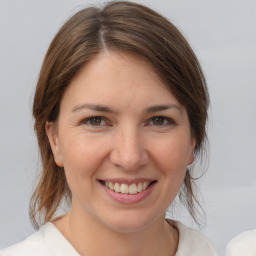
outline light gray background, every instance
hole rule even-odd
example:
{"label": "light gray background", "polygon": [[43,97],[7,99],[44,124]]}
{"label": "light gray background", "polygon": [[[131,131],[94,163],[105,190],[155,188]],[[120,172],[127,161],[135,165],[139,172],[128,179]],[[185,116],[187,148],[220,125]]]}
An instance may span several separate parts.
{"label": "light gray background", "polygon": [[[220,254],[224,255],[226,243],[238,233],[248,229],[256,228],[256,169],[255,165],[256,153],[256,88],[255,84],[256,66],[256,0],[250,0],[157,0],[144,0],[140,2],[154,8],[174,22],[181,30],[188,39],[200,60],[207,78],[211,97],[211,105],[209,129],[210,146],[210,166],[207,173],[201,180],[201,188],[205,201],[205,207],[207,215],[207,226],[202,231],[212,240]],[[0,249],[24,238],[33,231],[28,218],[28,205],[35,177],[38,170],[38,161],[37,148],[33,131],[33,121],[31,117],[31,111],[34,89],[43,58],[49,44],[57,30],[66,19],[75,12],[88,4],[99,3],[99,1],[65,0],[0,0],[0,165]],[[177,214],[178,217],[190,225],[190,220]]]}

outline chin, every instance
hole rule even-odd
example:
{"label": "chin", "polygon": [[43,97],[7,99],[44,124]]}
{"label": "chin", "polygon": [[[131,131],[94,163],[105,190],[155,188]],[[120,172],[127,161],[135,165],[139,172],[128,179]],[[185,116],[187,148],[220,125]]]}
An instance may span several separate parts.
{"label": "chin", "polygon": [[142,231],[146,229],[151,225],[154,223],[155,219],[157,219],[155,216],[155,218],[148,216],[145,214],[137,214],[133,212],[127,212],[124,214],[120,214],[120,213],[116,216],[114,215],[109,219],[108,223],[106,218],[105,220],[105,224],[107,221],[107,226],[114,231],[120,233],[132,233]]}

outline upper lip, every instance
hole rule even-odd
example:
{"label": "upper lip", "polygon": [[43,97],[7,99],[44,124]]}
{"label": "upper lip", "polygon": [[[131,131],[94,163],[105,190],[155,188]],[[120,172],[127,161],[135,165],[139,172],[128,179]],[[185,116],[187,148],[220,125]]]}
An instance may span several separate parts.
{"label": "upper lip", "polygon": [[132,184],[137,184],[145,182],[149,182],[150,183],[157,180],[154,179],[144,178],[129,179],[123,178],[108,178],[106,179],[97,179],[100,181],[116,183],[123,184],[131,185]]}

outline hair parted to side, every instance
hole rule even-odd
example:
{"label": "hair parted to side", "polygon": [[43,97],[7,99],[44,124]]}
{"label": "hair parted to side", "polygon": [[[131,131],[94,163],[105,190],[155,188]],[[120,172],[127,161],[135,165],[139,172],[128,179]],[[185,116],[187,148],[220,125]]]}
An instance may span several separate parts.
{"label": "hair parted to side", "polygon": [[[45,126],[47,121],[54,122],[58,119],[61,100],[66,89],[78,71],[98,54],[106,49],[126,51],[146,59],[170,89],[170,91],[187,110],[192,134],[196,141],[195,156],[202,152],[202,148],[206,139],[206,130],[207,112],[209,101],[205,79],[198,60],[187,42],[177,28],[166,19],[156,12],[142,5],[130,2],[114,1],[106,4],[102,9],[94,7],[83,9],[70,18],[61,28],[51,43],[44,59],[36,89],[33,107],[34,124],[40,150],[43,170],[38,184],[31,199],[30,208],[30,219],[35,228],[52,219],[62,199],[71,200],[72,195],[67,183],[63,168],[56,165],[46,133]],[[194,180],[188,170],[179,196],[196,222],[197,221],[196,206],[200,206],[194,191]]]}

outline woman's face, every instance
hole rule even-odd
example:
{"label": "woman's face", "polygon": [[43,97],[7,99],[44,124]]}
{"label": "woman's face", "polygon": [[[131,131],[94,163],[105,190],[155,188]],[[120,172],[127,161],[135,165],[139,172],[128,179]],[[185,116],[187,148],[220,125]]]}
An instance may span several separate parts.
{"label": "woman's face", "polygon": [[147,63],[142,59],[126,53],[115,51],[109,51],[100,54],[86,65],[72,81],[66,91],[61,102],[59,117],[56,126],[49,122],[46,127],[54,155],[57,164],[64,167],[68,183],[72,193],[72,212],[74,216],[81,216],[104,225],[115,230],[125,232],[140,230],[159,220],[163,220],[166,210],[177,194],[183,182],[187,165],[193,161],[193,150],[196,143],[191,136],[190,127],[186,110],[170,92],[158,76]]}

